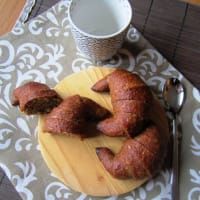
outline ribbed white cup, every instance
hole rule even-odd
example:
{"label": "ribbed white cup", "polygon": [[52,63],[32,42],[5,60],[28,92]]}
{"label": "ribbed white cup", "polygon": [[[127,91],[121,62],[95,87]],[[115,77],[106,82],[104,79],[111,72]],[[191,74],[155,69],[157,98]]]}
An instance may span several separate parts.
{"label": "ribbed white cup", "polygon": [[85,55],[94,61],[103,61],[108,59],[115,55],[122,45],[125,36],[128,28],[131,22],[132,16],[132,9],[130,4],[128,0],[72,0],[69,7],[69,20],[73,36],[78,47]]}

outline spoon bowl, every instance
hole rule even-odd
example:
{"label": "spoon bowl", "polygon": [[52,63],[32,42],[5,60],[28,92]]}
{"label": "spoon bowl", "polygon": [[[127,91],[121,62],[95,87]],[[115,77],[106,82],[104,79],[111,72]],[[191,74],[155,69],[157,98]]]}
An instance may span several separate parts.
{"label": "spoon bowl", "polygon": [[184,99],[185,94],[183,85],[182,84],[177,78],[169,78],[165,83],[163,90],[163,95],[165,103],[165,104],[170,111],[177,114],[178,113],[179,113],[183,105]]}

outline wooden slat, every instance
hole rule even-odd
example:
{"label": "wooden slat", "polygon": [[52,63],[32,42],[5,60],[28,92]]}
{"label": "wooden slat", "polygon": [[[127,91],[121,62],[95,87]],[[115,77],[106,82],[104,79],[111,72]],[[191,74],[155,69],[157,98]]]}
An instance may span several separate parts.
{"label": "wooden slat", "polygon": [[161,1],[159,0],[154,0],[152,5],[151,12],[150,12],[148,20],[147,20],[143,35],[169,60],[172,60],[177,38],[178,37],[181,24],[185,9],[185,5],[177,1],[171,1],[165,0]]}
{"label": "wooden slat", "polygon": [[133,1],[133,23],[141,32],[142,34],[146,23],[146,21],[148,18],[149,11],[151,7],[152,1],[150,0],[145,0],[141,1]]}
{"label": "wooden slat", "polygon": [[[139,1],[134,1],[134,6],[139,8],[135,8],[135,17],[134,24],[139,31],[142,32],[146,39],[150,41],[152,45],[180,71],[184,74],[186,78],[190,80],[199,90],[200,88],[200,83],[199,74],[200,70],[199,66],[200,52],[200,44],[199,40],[200,36],[200,7],[188,4],[181,1],[167,0],[159,1],[161,0],[148,0],[146,5],[143,6],[143,2]],[[140,15],[147,13],[145,17]]]}
{"label": "wooden slat", "polygon": [[200,86],[200,65],[199,67],[200,59],[200,7],[189,5],[182,31],[180,37],[177,47],[176,53],[174,58],[174,62],[179,70],[183,72],[184,75],[190,79],[192,83],[198,86]]}

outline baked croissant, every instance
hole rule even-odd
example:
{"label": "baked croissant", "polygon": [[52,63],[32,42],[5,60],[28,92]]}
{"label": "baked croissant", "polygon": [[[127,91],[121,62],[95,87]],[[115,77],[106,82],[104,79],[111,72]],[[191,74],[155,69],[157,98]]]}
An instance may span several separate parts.
{"label": "baked croissant", "polygon": [[139,76],[130,72],[121,69],[117,69],[96,83],[91,89],[97,92],[101,92],[110,91],[111,99],[113,110],[114,116],[110,118],[104,120],[98,123],[97,128],[106,135],[111,136],[121,136],[125,135],[131,137],[137,134],[141,131],[148,120],[149,116],[149,112],[153,98],[150,90],[147,85],[143,82]]}
{"label": "baked croissant", "polygon": [[161,168],[166,154],[168,141],[164,140],[156,125],[150,123],[150,109],[153,104],[153,96],[147,85],[136,75],[124,70],[116,70],[96,83],[92,88],[95,91],[101,92],[110,91],[112,106],[113,104],[113,116],[98,123],[97,128],[105,134],[109,136],[119,136],[123,135],[128,136],[120,150],[116,155],[109,149],[104,147],[100,147],[96,148],[96,152],[99,159],[107,171],[113,176],[117,178],[127,178],[131,177],[135,179],[147,178],[155,175]]}
{"label": "baked croissant", "polygon": [[115,156],[110,149],[103,147],[96,148],[96,152],[98,157],[107,171],[113,176],[117,178],[127,178],[131,177],[134,179],[138,179],[150,177],[154,176],[161,168],[163,163],[165,151],[165,145],[161,141],[161,137],[159,131],[155,125],[150,125],[140,134],[134,138],[127,139],[124,143],[119,152]]}
{"label": "baked croissant", "polygon": [[80,95],[75,95],[68,97],[57,107],[52,110],[47,116],[44,123],[43,130],[44,131],[52,133],[61,134],[72,134],[70,133],[76,134],[82,137],[82,138],[87,137],[87,134],[83,132],[86,126],[87,126],[87,122],[101,120],[108,116],[110,113],[109,111],[98,104],[94,101],[88,98],[79,96]]}
{"label": "baked croissant", "polygon": [[44,114],[49,112],[53,109],[52,108],[60,104],[62,100],[62,98],[57,94],[55,90],[51,89],[46,85],[41,83],[35,82],[29,82],[19,87],[15,89],[14,88],[13,94],[12,105],[16,106],[19,105],[21,111],[29,115],[32,114]]}

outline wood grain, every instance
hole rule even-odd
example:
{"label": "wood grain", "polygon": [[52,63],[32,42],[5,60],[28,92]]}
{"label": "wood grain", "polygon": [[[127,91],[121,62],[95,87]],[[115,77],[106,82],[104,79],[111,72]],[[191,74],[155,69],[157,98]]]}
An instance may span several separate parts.
{"label": "wood grain", "polygon": [[[42,131],[43,124],[46,116],[40,116],[38,127],[38,139],[44,159],[51,170],[59,179],[74,190],[95,196],[106,196],[124,194],[138,187],[148,179],[142,179],[137,181],[132,179],[122,180],[114,178],[106,171],[98,159],[95,152],[95,148],[100,146],[105,146],[113,150],[115,153],[119,151],[125,139],[124,137],[116,137],[114,138],[98,133],[96,129],[92,127],[88,130],[96,136],[82,140],[78,137],[51,134]],[[99,94],[94,92],[90,89],[93,84],[113,70],[110,68],[99,67],[99,68],[88,69],[67,77],[55,87],[56,91],[64,98],[70,95],[79,94],[82,96],[89,97],[112,112],[112,106],[109,94]],[[168,122],[163,109],[156,100],[153,106],[152,120],[156,122],[156,123],[168,139],[169,134],[168,131]]]}
{"label": "wood grain", "polygon": [[199,5],[200,5],[200,0],[182,0],[184,1],[192,4]]}
{"label": "wood grain", "polygon": [[15,24],[25,4],[26,0],[7,0],[1,0],[0,3],[0,35],[2,35],[10,31]]}

